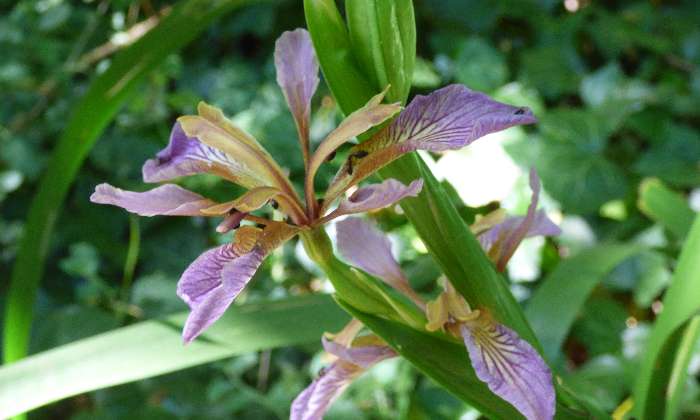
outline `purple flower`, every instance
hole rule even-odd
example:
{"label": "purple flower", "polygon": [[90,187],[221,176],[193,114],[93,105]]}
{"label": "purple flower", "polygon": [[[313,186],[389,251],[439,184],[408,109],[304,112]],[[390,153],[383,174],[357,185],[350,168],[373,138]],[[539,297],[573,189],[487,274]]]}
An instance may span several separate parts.
{"label": "purple flower", "polygon": [[530,420],[553,419],[555,406],[555,393],[549,368],[535,349],[512,330],[494,320],[487,312],[471,308],[461,295],[446,280],[445,291],[434,300],[424,304],[419,296],[413,292],[398,264],[392,255],[388,239],[370,224],[358,218],[349,218],[338,223],[338,246],[341,254],[354,265],[370,274],[378,277],[408,296],[419,306],[425,308],[428,322],[425,328],[429,331],[442,330],[461,338],[464,343],[477,376],[494,393],[511,404]]}
{"label": "purple flower", "polygon": [[[100,184],[90,198],[94,203],[115,205],[142,216],[162,215],[220,217],[225,218],[217,227],[217,232],[235,231],[234,241],[205,252],[186,269],[179,281],[177,293],[190,307],[191,311],[183,331],[184,342],[190,342],[220,317],[247,285],[267,254],[282,243],[305,230],[314,228],[342,214],[376,209],[389,206],[407,196],[416,196],[421,188],[420,180],[407,186],[391,179],[379,185],[371,200],[363,203],[351,201],[334,214],[320,215],[312,185],[304,204],[280,166],[257,140],[227,119],[220,109],[200,102],[197,114],[180,117],[173,127],[168,145],[143,165],[143,180],[150,183],[170,181],[176,178],[203,173],[213,174],[244,187],[249,190],[238,198],[222,203],[217,203],[173,184],[166,184],[144,192],[125,191],[106,184]],[[363,108],[349,116],[324,141],[312,158],[309,148],[308,135],[311,99],[318,83],[318,65],[308,33],[299,29],[282,35],[276,44],[275,59],[278,81],[297,124],[299,139],[306,167],[314,162],[308,178],[313,180],[313,174],[329,154],[342,144],[396,114],[400,109],[399,104],[381,104],[385,93],[380,93]],[[269,204],[288,216],[289,223],[277,222],[252,214]],[[251,222],[264,226],[259,228],[244,224]]]}
{"label": "purple flower", "polygon": [[[345,118],[312,153],[309,141],[311,99],[318,85],[318,64],[309,35],[304,29],[283,33],[276,43],[275,60],[277,79],[295,121],[306,173],[303,201],[281,167],[257,140],[227,119],[220,109],[202,102],[197,106],[198,114],[179,117],[173,127],[168,145],[143,166],[143,180],[150,183],[170,181],[179,177],[205,173],[213,174],[248,189],[243,195],[227,202],[217,203],[172,184],[166,184],[145,192],[129,192],[104,184],[98,186],[91,198],[92,202],[114,205],[144,216],[163,215],[224,217],[216,232],[235,231],[234,242],[205,252],[188,267],[178,283],[178,295],[192,308],[183,334],[185,342],[191,341],[217,320],[251,280],[265,256],[276,247],[300,233],[316,228],[341,215],[370,211],[390,206],[404,198],[418,196],[423,182],[418,179],[407,186],[391,178],[379,184],[363,187],[332,209],[341,194],[399,156],[417,149],[436,151],[459,148],[488,133],[519,124],[528,124],[536,121],[529,110],[502,104],[462,86],[453,85],[415,99],[397,119],[366,142],[355,146],[322,200],[316,198],[314,178],[318,169],[340,146],[396,115],[402,109],[398,103],[382,104],[386,90],[371,98],[366,105]],[[269,204],[287,216],[287,222],[278,222],[252,213],[261,211]],[[251,222],[263,227],[253,229]]]}
{"label": "purple flower", "polygon": [[[325,350],[337,359],[320,372],[318,377],[301,393],[293,401],[290,411],[290,420],[320,420],[333,402],[347,387],[356,378],[376,364],[386,359],[395,357],[396,353],[376,336],[372,335],[355,338],[357,332],[357,326],[362,326],[358,321],[354,320],[333,340],[329,340],[324,337],[322,341]],[[343,341],[348,341],[347,345]]]}
{"label": "purple flower", "polygon": [[526,237],[541,236],[555,236],[561,233],[560,228],[552,222],[542,210],[537,210],[540,191],[540,180],[534,168],[530,172],[530,187],[532,191],[532,199],[525,216],[510,217],[492,226],[484,226],[487,230],[483,231],[477,238],[487,253],[496,264],[498,270],[503,271],[519,245]]}

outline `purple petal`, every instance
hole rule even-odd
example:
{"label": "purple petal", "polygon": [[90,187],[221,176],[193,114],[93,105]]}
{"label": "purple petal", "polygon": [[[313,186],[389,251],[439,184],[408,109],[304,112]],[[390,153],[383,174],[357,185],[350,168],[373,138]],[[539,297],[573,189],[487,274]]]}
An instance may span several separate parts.
{"label": "purple petal", "polygon": [[366,212],[387,207],[407,197],[416,197],[422,189],[423,183],[421,179],[415,180],[407,186],[394,179],[388,179],[379,184],[375,184],[360,188],[351,195],[348,199],[341,201],[337,209],[332,213],[326,217],[328,220],[343,215]]}
{"label": "purple petal", "polygon": [[371,224],[359,218],[348,218],[336,223],[338,249],[342,256],[355,266],[360,268],[366,272],[382,279],[398,282],[405,282],[405,277],[398,263],[393,257],[390,240]]}
{"label": "purple petal", "polygon": [[296,397],[291,406],[290,413],[290,420],[322,420],[323,416],[333,402],[362,371],[362,368],[352,364],[341,361],[337,361],[321,372],[318,378],[313,381],[306,389]]}
{"label": "purple petal", "polygon": [[292,403],[290,415],[290,420],[320,420],[332,403],[354,379],[377,363],[391,357],[395,357],[396,353],[388,346],[377,346],[347,347],[324,338],[322,342],[326,351],[340,358],[320,373],[318,378],[311,383]]}
{"label": "purple petal", "polygon": [[473,91],[461,85],[450,85],[425,96],[418,95],[391,125],[388,135],[392,138],[410,143],[412,148],[433,151],[439,151],[462,148],[479,138],[485,135],[518,125],[535,123],[537,120],[528,108],[516,107],[495,101],[483,93]]}
{"label": "purple petal", "polygon": [[553,418],[555,410],[555,394],[550,370],[539,354],[529,343],[522,339],[512,330],[502,325],[478,319],[473,325],[461,325],[460,330],[477,377],[488,385],[490,390],[513,406],[529,420],[548,420]]}
{"label": "purple petal", "polygon": [[190,306],[191,310],[183,330],[183,338],[185,343],[189,343],[220,317],[250,281],[263,260],[265,254],[258,246],[248,253],[239,255],[230,243],[207,251],[199,256],[183,273],[178,283],[177,294]]}
{"label": "purple petal", "polygon": [[122,190],[107,184],[99,184],[89,199],[94,203],[114,205],[125,209],[130,212],[145,216],[163,215],[194,216],[205,215],[200,211],[217,204],[216,203],[190,191],[173,184],[167,184],[145,192],[135,192]]}
{"label": "purple petal", "polygon": [[422,299],[418,297],[400,268],[399,264],[394,258],[391,251],[391,244],[388,238],[373,225],[359,218],[348,218],[336,223],[338,248],[343,257],[355,266],[374,276],[379,278],[406,295],[420,307],[424,306]]}
{"label": "purple petal", "polygon": [[397,356],[395,351],[388,346],[384,345],[374,345],[351,347],[347,347],[334,341],[326,339],[326,337],[322,337],[322,343],[325,351],[336,356],[340,359],[366,369],[383,360]]}
{"label": "purple petal", "polygon": [[319,67],[313,46],[308,32],[302,28],[297,30],[284,32],[276,42],[274,55],[277,74],[277,82],[281,88],[297,125],[301,137],[308,139],[311,99],[319,83],[318,71]]}
{"label": "purple petal", "polygon": [[142,169],[144,182],[153,183],[167,181],[179,177],[200,173],[209,172],[214,164],[225,165],[228,159],[222,152],[201,143],[195,138],[187,136],[179,123],[175,123],[171,131],[169,143],[164,149],[157,153],[156,158],[147,160]]}
{"label": "purple petal", "polygon": [[[525,216],[510,217],[477,237],[484,250],[488,251],[493,245],[518,226],[523,223]],[[556,236],[561,234],[561,230],[547,215],[542,209],[535,212],[533,221],[525,237],[546,236]]]}
{"label": "purple petal", "polygon": [[535,123],[536,119],[529,109],[500,103],[479,92],[474,92],[461,85],[450,85],[425,96],[416,96],[403,112],[387,127],[368,140],[352,148],[348,159],[329,186],[326,196],[326,201],[330,201],[377,170],[406,153],[417,150],[440,151],[463,148],[482,136],[517,125]]}
{"label": "purple petal", "polygon": [[546,215],[543,211],[537,211],[540,191],[540,181],[534,168],[530,173],[530,186],[532,190],[532,198],[525,217],[515,217],[509,218],[479,236],[480,243],[496,263],[498,271],[503,271],[519,245],[525,238],[539,235],[552,236],[560,234],[560,230]]}

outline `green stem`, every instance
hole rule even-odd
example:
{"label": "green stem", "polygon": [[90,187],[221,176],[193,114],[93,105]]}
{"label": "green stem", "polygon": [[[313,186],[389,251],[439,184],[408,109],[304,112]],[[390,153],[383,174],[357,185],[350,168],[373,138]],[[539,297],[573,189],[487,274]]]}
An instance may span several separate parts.
{"label": "green stem", "polygon": [[327,274],[336,291],[338,297],[360,311],[376,315],[406,324],[416,329],[423,330],[426,323],[425,317],[421,310],[412,303],[408,298],[384,283],[376,279],[350,267],[341,261],[335,256],[330,239],[321,226],[312,230],[304,232],[301,236],[305,249],[310,258]]}

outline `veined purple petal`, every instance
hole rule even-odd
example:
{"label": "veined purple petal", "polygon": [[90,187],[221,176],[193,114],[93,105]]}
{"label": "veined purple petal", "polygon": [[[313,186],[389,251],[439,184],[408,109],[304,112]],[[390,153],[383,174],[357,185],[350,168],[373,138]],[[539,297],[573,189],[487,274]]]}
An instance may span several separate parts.
{"label": "veined purple petal", "polygon": [[200,211],[217,204],[216,203],[190,191],[173,184],[166,184],[145,192],[135,192],[122,190],[105,183],[97,186],[90,199],[94,203],[114,205],[125,209],[130,212],[145,216],[163,215],[194,216],[205,215]]}
{"label": "veined purple petal", "polygon": [[379,184],[375,184],[360,188],[356,191],[346,200],[342,200],[336,210],[326,217],[330,219],[343,215],[366,212],[387,207],[407,197],[416,197],[422,189],[423,183],[421,179],[415,180],[407,186],[394,179],[388,179]]}
{"label": "veined purple petal", "polygon": [[177,294],[190,306],[191,310],[183,330],[183,338],[185,343],[189,343],[220,317],[250,281],[263,260],[265,255],[264,251],[258,247],[245,254],[239,255],[230,243],[207,251],[200,256],[185,270],[178,283]]}
{"label": "veined purple petal", "polygon": [[479,379],[487,384],[490,390],[513,406],[529,420],[549,420],[553,418],[555,410],[555,394],[550,370],[539,354],[529,343],[522,339],[512,330],[498,323],[478,320],[472,325],[461,325],[460,331],[476,374]]}
{"label": "veined purple petal", "polygon": [[290,413],[290,420],[322,420],[323,416],[333,402],[363,370],[358,366],[339,360],[332,364],[321,372],[318,378],[313,381],[305,390],[296,397],[291,406]]}
{"label": "veined purple petal", "polygon": [[391,244],[388,238],[370,223],[358,218],[351,217],[336,223],[338,248],[343,257],[353,265],[382,280],[403,293],[412,300],[420,307],[424,307],[422,300],[414,291],[391,252]]}
{"label": "veined purple petal", "polygon": [[398,142],[406,141],[419,150],[439,151],[462,148],[482,136],[517,125],[536,123],[536,119],[529,109],[505,104],[494,100],[482,93],[473,91],[462,85],[450,85],[425,96],[418,95],[412,101],[390,126],[388,136]]}
{"label": "veined purple petal", "polygon": [[406,153],[417,150],[440,151],[463,148],[482,136],[517,125],[535,123],[536,119],[529,109],[500,103],[479,92],[474,92],[461,85],[450,85],[425,96],[416,96],[403,112],[387,127],[376,134],[369,140],[361,143],[351,149],[348,159],[338,172],[327,191],[325,201],[331,201],[351,186],[356,184],[379,169]]}
{"label": "veined purple petal", "polygon": [[318,86],[319,80],[318,74],[319,66],[311,40],[307,31],[301,28],[293,31],[284,32],[276,42],[274,56],[277,75],[277,82],[281,88],[297,125],[301,137],[307,142],[308,138],[311,99]]}
{"label": "veined purple petal", "polygon": [[290,420],[321,420],[324,414],[333,402],[346,388],[354,379],[377,363],[388,358],[395,357],[396,353],[389,346],[377,346],[347,347],[323,338],[323,344],[326,351],[340,358],[321,372],[318,377],[293,401],[290,412]]}

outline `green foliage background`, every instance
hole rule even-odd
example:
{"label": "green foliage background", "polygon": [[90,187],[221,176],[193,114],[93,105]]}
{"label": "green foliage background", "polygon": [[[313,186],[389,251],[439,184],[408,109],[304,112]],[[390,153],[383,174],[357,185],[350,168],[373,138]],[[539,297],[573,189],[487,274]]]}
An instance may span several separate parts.
{"label": "green foliage background", "polygon": [[[567,234],[536,249],[541,261],[539,279],[553,272],[562,256],[576,254],[599,243],[616,242],[644,249],[629,255],[608,274],[600,272],[581,311],[575,311],[568,333],[547,355],[576,389],[610,413],[632,392],[650,322],[656,317],[652,307],[667,287],[686,228],[660,227],[649,208],[638,205],[642,180],[654,176],[684,197],[700,185],[700,8],[693,2],[568,2],[540,1],[423,0],[415,2],[419,53],[412,93],[423,93],[455,81],[509,102],[532,107],[541,123],[518,132],[504,144],[507,152],[521,167],[537,166],[552,208],[562,210]],[[122,210],[89,204],[88,198],[95,185],[105,181],[126,189],[144,189],[139,175],[142,163],[165,145],[170,127],[176,116],[193,112],[199,99],[215,104],[261,140],[300,186],[303,170],[293,123],[273,77],[272,52],[275,40],[283,30],[304,26],[303,7],[292,0],[248,6],[216,22],[195,41],[151,72],[98,141],[74,184],[50,242],[48,262],[37,304],[30,353],[36,353],[121,326],[187,309],[173,292],[180,273],[201,251],[228,239],[214,233],[215,221],[186,218],[130,219]],[[114,53],[172,6],[169,2],[42,0],[0,4],[0,89],[3,99],[0,105],[0,276],[8,280],[28,207],[54,145],[74,105],[94,76],[108,69]],[[86,419],[286,418],[289,403],[322,365],[317,341],[303,346],[256,352],[184,371],[75,397],[35,411],[30,417]],[[392,359],[359,380],[333,407],[329,418],[379,418],[452,419],[473,411],[402,361]],[[323,276],[292,242],[269,258],[241,303],[322,291]],[[431,294],[438,270],[403,217],[387,210],[373,216],[400,241],[402,261],[415,287]],[[327,87],[322,86],[316,98],[312,138],[318,141],[340,118]],[[184,185],[215,199],[231,197],[237,191],[209,176],[184,180]],[[697,379],[691,375],[681,397],[686,415],[699,413]],[[538,334],[547,331],[547,321],[539,328],[527,299],[540,283],[513,283]],[[555,292],[539,306],[567,305]],[[318,179],[329,179],[337,167],[327,164]],[[136,268],[125,262],[138,245]],[[466,218],[474,214],[454,195]]]}

